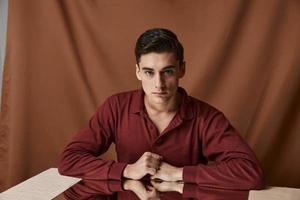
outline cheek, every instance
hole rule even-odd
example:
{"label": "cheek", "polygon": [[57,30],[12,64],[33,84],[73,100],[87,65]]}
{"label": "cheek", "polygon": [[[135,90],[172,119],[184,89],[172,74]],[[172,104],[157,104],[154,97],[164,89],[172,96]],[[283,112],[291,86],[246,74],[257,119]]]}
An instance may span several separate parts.
{"label": "cheek", "polygon": [[177,85],[178,83],[178,79],[173,77],[170,77],[165,80],[166,85],[173,86],[173,85]]}
{"label": "cheek", "polygon": [[151,81],[147,80],[143,80],[142,83],[142,85],[144,89],[145,90],[149,89],[153,86],[152,85]]}

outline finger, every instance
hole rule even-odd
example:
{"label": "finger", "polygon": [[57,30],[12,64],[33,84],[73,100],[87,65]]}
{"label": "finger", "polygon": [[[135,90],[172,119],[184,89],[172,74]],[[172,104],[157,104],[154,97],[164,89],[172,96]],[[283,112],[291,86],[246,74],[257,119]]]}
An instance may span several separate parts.
{"label": "finger", "polygon": [[158,160],[162,160],[162,156],[159,155],[154,153],[151,153],[150,157],[151,156],[153,158]]}
{"label": "finger", "polygon": [[146,163],[146,166],[150,168],[155,168],[153,169],[159,170],[160,166],[160,163],[157,161],[150,161]]}
{"label": "finger", "polygon": [[158,163],[161,163],[163,161],[161,159],[156,157],[150,156],[146,158],[146,161],[150,161],[150,162],[154,161]]}
{"label": "finger", "polygon": [[151,179],[150,183],[157,189],[159,189],[161,182],[161,181],[156,180],[151,178]]}
{"label": "finger", "polygon": [[142,156],[151,156],[152,153],[150,152],[144,152]]}
{"label": "finger", "polygon": [[150,198],[148,199],[155,200],[159,200],[160,198],[159,197],[159,193],[155,190],[157,189],[152,189],[154,190],[149,191],[149,193],[148,193]]}
{"label": "finger", "polygon": [[151,152],[146,152],[141,156],[151,157],[157,159],[162,159],[162,156],[159,155]]}
{"label": "finger", "polygon": [[153,186],[147,185],[145,186],[148,191],[153,191],[155,188]]}
{"label": "finger", "polygon": [[146,185],[146,188],[148,192],[148,194],[151,196],[148,196],[152,198],[150,198],[151,200],[155,199],[159,199],[159,194],[155,187],[153,187],[148,185],[147,187]]}
{"label": "finger", "polygon": [[155,168],[147,168],[146,170],[148,174],[153,175],[155,175],[157,171]]}
{"label": "finger", "polygon": [[163,181],[162,180],[159,173],[157,173],[151,176],[150,177],[151,180],[159,182],[159,181]]}
{"label": "finger", "polygon": [[156,175],[152,175],[151,177],[150,175],[150,179],[151,181],[155,179],[156,177]]}

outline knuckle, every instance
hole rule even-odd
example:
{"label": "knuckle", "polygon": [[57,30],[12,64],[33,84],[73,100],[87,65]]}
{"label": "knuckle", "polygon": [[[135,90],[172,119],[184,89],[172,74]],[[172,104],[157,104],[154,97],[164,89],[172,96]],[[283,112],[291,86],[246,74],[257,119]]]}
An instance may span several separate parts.
{"label": "knuckle", "polygon": [[159,158],[159,155],[155,154],[153,154],[154,159],[155,158]]}
{"label": "knuckle", "polygon": [[149,162],[149,158],[147,157],[146,156],[143,160],[145,165],[147,165]]}

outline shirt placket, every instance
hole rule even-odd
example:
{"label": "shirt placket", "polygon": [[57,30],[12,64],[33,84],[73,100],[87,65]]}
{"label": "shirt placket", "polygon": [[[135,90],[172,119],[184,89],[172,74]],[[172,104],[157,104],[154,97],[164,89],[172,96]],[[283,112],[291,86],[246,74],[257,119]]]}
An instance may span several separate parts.
{"label": "shirt placket", "polygon": [[142,112],[142,116],[141,116],[142,118],[144,130],[145,138],[147,138],[149,145],[150,146],[152,145],[155,140],[158,136],[158,131],[156,127],[152,121],[150,119],[146,113]]}
{"label": "shirt placket", "polygon": [[168,126],[162,133],[163,134],[159,134],[158,130],[157,129],[153,123],[154,122],[151,122],[154,127],[154,128],[156,132],[156,136],[153,141],[152,144],[152,146],[155,146],[156,144],[160,145],[164,143],[164,141],[168,138],[170,134],[174,133],[175,135],[176,131],[172,131],[175,129],[179,127],[182,123],[183,122],[181,118],[179,113],[177,113]]}

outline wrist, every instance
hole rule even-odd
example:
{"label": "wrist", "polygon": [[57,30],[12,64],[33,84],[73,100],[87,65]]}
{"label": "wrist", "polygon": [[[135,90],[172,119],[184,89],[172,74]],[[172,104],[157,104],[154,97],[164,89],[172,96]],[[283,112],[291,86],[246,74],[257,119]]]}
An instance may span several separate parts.
{"label": "wrist", "polygon": [[174,175],[174,180],[177,181],[182,181],[183,179],[183,168],[176,168]]}
{"label": "wrist", "polygon": [[123,171],[123,175],[122,173],[123,177],[128,178],[129,178],[129,174],[130,168],[129,170],[130,166],[131,165],[127,164]]}
{"label": "wrist", "polygon": [[176,191],[181,194],[183,194],[183,188],[184,184],[182,183],[178,183],[176,186],[175,191]]}
{"label": "wrist", "polygon": [[126,190],[131,190],[131,187],[130,180],[125,180],[123,184],[123,189]]}

